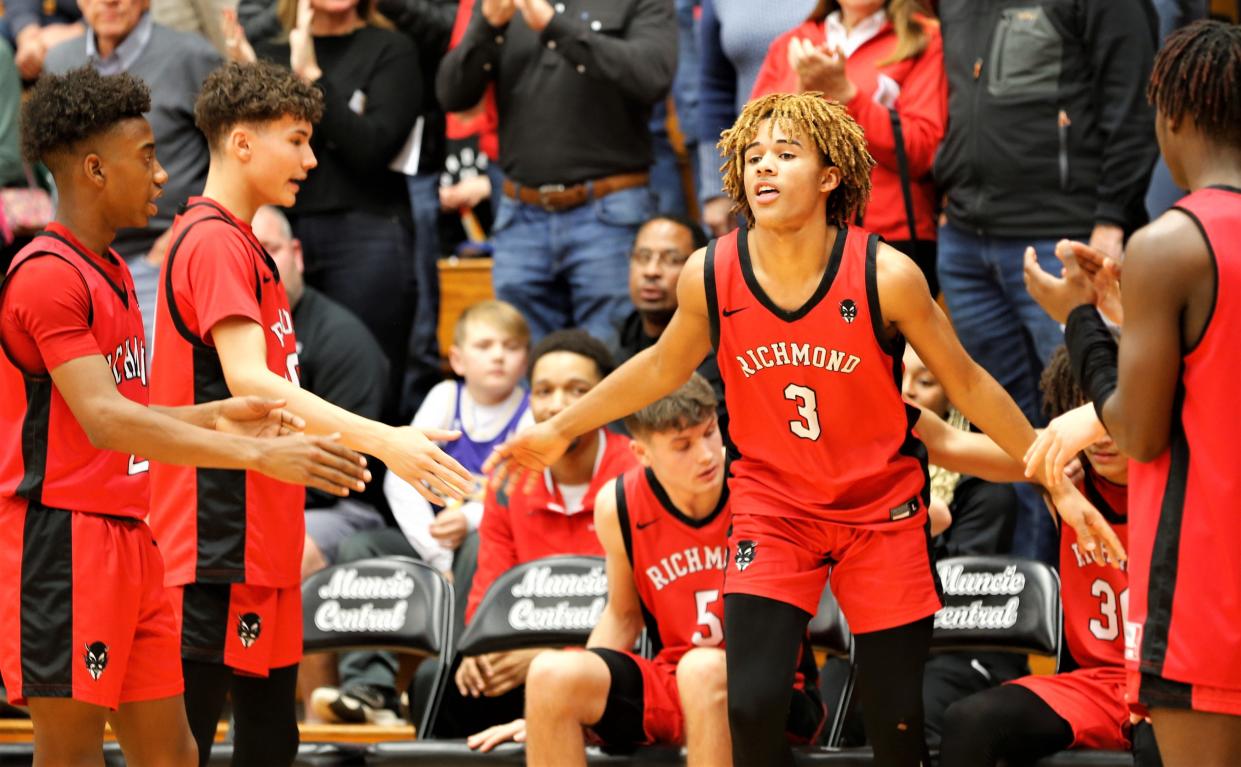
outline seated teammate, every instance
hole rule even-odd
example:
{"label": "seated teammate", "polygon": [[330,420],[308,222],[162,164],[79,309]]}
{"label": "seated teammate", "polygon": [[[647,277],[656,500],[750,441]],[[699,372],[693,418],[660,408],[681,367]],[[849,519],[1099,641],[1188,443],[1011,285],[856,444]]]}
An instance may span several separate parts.
{"label": "seated teammate", "polygon": [[[1060,674],[1029,676],[975,694],[948,707],[941,749],[941,764],[957,766],[995,765],[1004,760],[1031,760],[1068,748],[1129,750],[1134,736],[1125,699],[1125,681],[1123,621],[1127,611],[1128,573],[1089,556],[1079,545],[1073,528],[1060,526],[1060,570],[1066,648]],[[1127,543],[1127,501],[1128,457],[1118,451],[1112,439],[1105,435],[1085,449],[1084,476],[1079,485],[1089,500],[1101,511],[1123,543]],[[1043,375],[1041,385],[1049,415],[1057,416],[1078,406],[1086,399],[1075,382],[1065,348],[1056,351]],[[1139,765],[1160,763],[1146,724],[1145,746],[1137,756]]]}
{"label": "seated teammate", "polygon": [[368,477],[359,457],[328,439],[298,437],[257,440],[243,435],[276,432],[301,421],[274,408],[281,403],[252,397],[173,408],[148,407],[146,339],[129,269],[110,247],[118,228],[145,226],[168,177],[155,156],[154,137],[143,115],[151,109],[148,87],[129,75],[106,77],[88,68],[40,79],[25,104],[22,125],[24,154],[31,163],[42,162],[53,172],[59,194],[56,219],[15,257],[0,293],[0,449],[0,669],[12,701],[30,703],[37,765],[101,764],[105,720],[110,723],[130,764],[191,766],[197,760],[181,697],[183,687],[173,609],[163,585],[163,561],[148,528],[148,460],[229,469],[254,468],[282,481],[308,484],[341,496]]}
{"label": "seated teammate", "polygon": [[[729,523],[723,444],[716,417],[716,398],[709,383],[696,372],[683,387],[625,419],[639,465],[601,488],[595,503],[595,529],[607,557],[608,603],[587,644],[588,651],[546,651],[535,658],[528,675],[525,719],[490,729],[469,739],[470,746],[486,751],[502,740],[528,738],[528,762],[535,765],[585,764],[583,726],[607,746],[620,749],[649,744],[687,745],[688,765],[724,765],[731,761],[722,619],[722,595]],[[800,742],[811,742],[825,717],[818,695],[813,655],[805,648],[789,718],[789,735]],[[630,651],[644,626],[658,651],[654,659],[641,658]]]}

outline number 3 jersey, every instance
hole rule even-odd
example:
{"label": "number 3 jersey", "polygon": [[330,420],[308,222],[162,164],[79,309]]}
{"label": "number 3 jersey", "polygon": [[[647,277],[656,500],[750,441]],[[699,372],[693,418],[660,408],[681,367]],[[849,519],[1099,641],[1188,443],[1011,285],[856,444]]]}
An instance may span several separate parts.
{"label": "number 3 jersey", "polygon": [[723,580],[727,559],[727,532],[731,519],[728,509],[729,492],[725,487],[715,508],[703,519],[695,520],[678,511],[651,470],[638,467],[623,474],[615,483],[619,525],[631,566],[647,629],[657,653],[657,660],[675,665],[685,653],[696,646],[719,646],[723,640]]}
{"label": "number 3 jersey", "polygon": [[[1102,666],[1124,667],[1124,620],[1128,611],[1128,571],[1091,558],[1079,545],[1074,529],[1062,523],[1060,537],[1060,567],[1061,589],[1064,618],[1064,640],[1073,659],[1080,668],[1090,668]],[[1128,546],[1127,513],[1127,487],[1112,483],[1098,476],[1092,468],[1087,468],[1079,489],[1100,512],[1124,545]]]}
{"label": "number 3 jersey", "polygon": [[885,339],[879,307],[876,273],[877,237],[855,227],[841,227],[820,283],[809,299],[797,310],[783,310],[767,296],[756,277],[744,228],[715,240],[707,249],[704,276],[712,340],[724,385],[732,455],[730,484],[734,512],[820,520],[855,526],[912,526],[924,524],[925,448],[910,430],[920,412],[902,402],[900,387],[904,338]]}
{"label": "number 3 jersey", "polygon": [[[268,370],[298,383],[296,345],[288,299],[275,263],[256,240],[249,225],[206,197],[195,197],[173,223],[171,247],[161,271],[151,382],[151,403],[178,407],[230,397],[210,332],[223,319],[242,318],[258,323],[263,329]],[[251,471],[156,465],[152,466],[150,523],[166,560],[166,584],[172,586],[190,583],[245,583],[258,586],[281,587],[299,584],[304,528],[304,489]]]}

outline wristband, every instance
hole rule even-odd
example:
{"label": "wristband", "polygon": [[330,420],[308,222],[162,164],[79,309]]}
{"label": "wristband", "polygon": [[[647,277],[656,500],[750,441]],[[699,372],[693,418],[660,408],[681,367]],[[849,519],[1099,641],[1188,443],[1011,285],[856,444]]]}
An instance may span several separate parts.
{"label": "wristband", "polygon": [[1118,347],[1115,339],[1094,306],[1086,304],[1075,308],[1068,316],[1065,328],[1065,339],[1073,373],[1077,383],[1087,398],[1093,405],[1101,423],[1104,404],[1118,386]]}

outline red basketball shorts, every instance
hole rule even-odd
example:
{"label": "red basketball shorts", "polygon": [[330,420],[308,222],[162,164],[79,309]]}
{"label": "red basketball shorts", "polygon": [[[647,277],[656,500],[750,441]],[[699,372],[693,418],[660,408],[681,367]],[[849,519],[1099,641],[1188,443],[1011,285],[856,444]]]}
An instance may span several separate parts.
{"label": "red basketball shorts", "polygon": [[602,719],[591,728],[595,736],[608,746],[623,747],[655,744],[680,745],[684,739],[684,721],[674,664],[644,658],[633,653],[593,647],[590,651],[599,656],[608,667],[611,677],[607,705]]}
{"label": "red basketball shorts", "polygon": [[1125,672],[1123,668],[1104,666],[1051,675],[1027,676],[1011,682],[1030,689],[1072,727],[1074,739],[1071,747],[1108,750],[1129,750],[1129,711],[1125,699]]}
{"label": "red basketball shorts", "polygon": [[299,663],[302,655],[302,618],[300,585],[278,588],[236,584],[212,584],[192,583],[170,589],[180,631],[181,653],[184,659],[208,663],[221,663],[241,673],[266,677],[270,670]]}
{"label": "red basketball shorts", "polygon": [[1241,716],[1241,690],[1174,681],[1151,674],[1129,669],[1127,673],[1127,690],[1131,708],[1143,715],[1148,715],[1151,709],[1160,708],[1185,709],[1201,712]]}
{"label": "red basketball shorts", "polygon": [[891,530],[851,527],[832,522],[749,514],[734,508],[729,547],[731,558],[725,576],[725,594],[749,594],[788,603],[815,615],[825,581],[830,577],[831,588],[853,633],[865,633],[901,626],[934,614],[941,605],[938,576],[933,564],[927,528],[919,526]]}
{"label": "red basketball shorts", "polygon": [[11,701],[21,704],[30,698],[66,698],[114,709],[120,704],[158,699],[182,694],[183,684],[174,612],[163,582],[163,561],[148,527],[140,520],[53,509],[9,498],[0,505],[0,670]]}

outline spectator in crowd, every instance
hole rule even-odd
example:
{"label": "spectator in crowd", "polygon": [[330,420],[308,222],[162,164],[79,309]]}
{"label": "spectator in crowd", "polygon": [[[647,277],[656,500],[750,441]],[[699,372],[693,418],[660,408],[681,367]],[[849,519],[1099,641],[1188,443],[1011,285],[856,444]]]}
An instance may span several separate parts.
{"label": "spectator in crowd", "polygon": [[[1153,4],[1159,19],[1159,35],[1161,41],[1174,31],[1197,20],[1206,18],[1210,10],[1210,0],[1153,0]],[[1173,182],[1165,161],[1160,157],[1155,164],[1146,198],[1146,208],[1148,214],[1153,220],[1171,207],[1185,192],[1177,187]]]}
{"label": "spectator in crowd", "polygon": [[[253,234],[275,261],[290,304],[296,329],[300,386],[325,400],[365,418],[376,419],[381,411],[388,364],[375,340],[355,316],[313,288],[304,285],[301,243],[293,237],[289,221],[277,207],[265,206],[256,211],[252,224]],[[306,493],[306,537],[302,559],[302,578],[336,562],[338,544],[355,532],[382,526],[384,518],[376,509],[355,496],[343,498],[328,495],[312,489]]]}
{"label": "spectator in crowd", "polygon": [[769,47],[778,36],[803,22],[815,6],[815,0],[783,0],[777,3],[758,4],[750,0],[702,0],[699,33],[700,72],[697,132],[699,160],[699,194],[703,225],[715,237],[735,228],[736,223],[731,212],[732,204],[725,193],[720,168],[722,161],[716,146],[722,131],[730,127],[749,98]]}
{"label": "spectator in crowd", "polygon": [[227,44],[224,21],[235,17],[236,11],[234,5],[226,0],[149,0],[150,12],[153,20],[157,23],[175,30],[199,35],[207,39],[222,56],[227,56]]}
{"label": "spectator in crowd", "polygon": [[480,0],[462,40],[445,58],[437,77],[437,92],[446,110],[459,111],[474,108],[494,81],[502,148],[503,193],[493,230],[493,282],[497,296],[523,309],[536,340],[557,329],[576,325],[607,341],[614,336],[614,323],[627,309],[625,254],[639,225],[654,212],[648,183],[652,154],[649,126],[652,105],[668,94],[676,63],[676,27],[671,0],[575,0],[572,13],[558,11],[548,0],[522,0],[520,13],[514,0]]}
{"label": "spectator in crowd", "polygon": [[19,117],[21,101],[21,81],[14,62],[13,48],[6,42],[0,40],[0,186],[10,186],[22,181],[24,177],[24,168],[20,148],[19,125],[20,121]]}
{"label": "spectator in crowd", "polygon": [[[211,44],[198,35],[175,31],[152,21],[146,0],[81,0],[82,17],[87,31],[61,43],[48,52],[44,68],[55,75],[89,64],[103,75],[127,72],[143,80],[151,89],[152,108],[148,116],[156,141],[156,153],[170,176],[162,197],[157,200],[157,212],[144,227],[119,231],[113,248],[126,260],[132,274],[148,338],[154,340],[154,322],[159,270],[168,244],[166,235],[180,205],[201,192],[206,179],[209,155],[205,140],[194,122],[194,105],[203,79],[223,61]],[[152,353],[154,344],[148,344],[148,354]]]}
{"label": "spectator in crowd", "polygon": [[861,224],[868,230],[882,235],[889,244],[913,258],[926,276],[933,296],[938,295],[935,255],[937,193],[930,172],[947,121],[947,98],[940,31],[922,0],[820,0],[805,23],[778,38],[770,48],[754,86],[752,98],[776,92],[821,91],[826,97],[842,102],[865,131],[869,150],[877,162],[872,171],[872,195]]}
{"label": "spectator in crowd", "polygon": [[[1118,256],[1125,233],[1144,220],[1143,200],[1155,154],[1153,112],[1143,96],[1155,53],[1156,18],[1148,0],[1088,0],[1072,4],[1038,0],[1016,7],[1009,3],[944,0],[939,2],[949,91],[949,125],[933,171],[945,193],[947,222],[939,231],[938,271],[942,288],[958,334],[968,353],[1002,384],[1033,423],[1042,422],[1038,391],[1039,374],[1061,339],[1060,329],[1025,292],[1022,281],[1022,257],[1025,247],[1034,245],[1046,269],[1061,268],[1052,251],[1058,237],[1086,239],[1109,254]],[[1023,505],[1014,543],[1014,553],[1050,561],[1054,553],[1054,529],[1033,487],[1018,486]]]}
{"label": "spectator in crowd", "polygon": [[325,112],[310,141],[319,165],[306,180],[289,217],[303,247],[307,282],[358,316],[377,339],[390,365],[383,421],[394,424],[400,411],[400,396],[416,302],[413,223],[405,176],[389,167],[410,134],[422,104],[421,81],[417,50],[408,36],[372,25],[372,1],[280,0],[280,17],[289,34],[287,42],[258,44],[255,49],[260,57],[288,65],[298,76],[317,85],[324,92]]}
{"label": "spectator in crowd", "polygon": [[33,81],[42,73],[47,52],[62,42],[81,35],[85,28],[83,24],[83,11],[76,0],[9,0],[4,6],[4,18],[0,21],[7,22],[7,37],[14,44],[16,64],[23,80]]}
{"label": "spectator in crowd", "polygon": [[[684,217],[662,214],[647,220],[639,229],[630,253],[629,268],[629,296],[634,308],[618,326],[618,344],[613,352],[618,365],[654,344],[667,326],[678,305],[676,286],[682,269],[692,253],[708,244],[702,229]],[[726,434],[727,414],[723,407],[723,387],[714,353],[710,353],[697,370],[711,385],[720,404],[718,410],[722,433]]]}
{"label": "spectator in crowd", "polygon": [[[669,98],[655,104],[651,122],[653,149],[653,163],[651,169],[651,187],[656,199],[656,210],[681,215],[691,215],[691,200],[696,200],[696,180],[698,176],[698,143],[697,139],[698,83],[700,73],[697,14],[700,8],[700,0],[675,0],[677,32],[677,65]],[[682,144],[679,148],[673,145],[669,121],[674,115]],[[677,150],[684,151],[684,161],[689,167],[690,187],[686,188],[682,171],[682,159]]]}
{"label": "spectator in crowd", "polygon": [[[415,427],[460,431],[461,437],[440,446],[476,476],[474,492],[461,503],[450,501],[442,508],[434,508],[409,483],[390,473],[384,481],[384,493],[400,528],[390,527],[357,535],[341,544],[341,562],[380,556],[408,556],[424,560],[453,581],[456,595],[454,636],[460,636],[478,552],[478,529],[484,510],[485,481],[481,465],[494,446],[505,440],[528,418],[529,396],[519,383],[526,372],[530,330],[518,310],[504,302],[486,301],[469,307],[457,320],[449,359],[454,372],[463,380],[445,380],[431,389],[414,418]],[[390,653],[360,652],[346,654],[340,662],[340,686],[313,691],[310,714],[325,720],[354,722],[391,720],[396,715],[398,659]]]}
{"label": "spectator in crowd", "polygon": [[[479,535],[478,567],[470,588],[466,616],[467,624],[496,577],[517,564],[556,554],[603,554],[594,529],[593,511],[596,496],[603,485],[637,464],[627,439],[600,429],[576,440],[567,452],[531,488],[489,489]],[[458,658],[453,669],[454,680],[445,691],[436,728],[437,737],[465,737],[493,725],[509,722],[523,715],[524,678],[537,649]],[[554,332],[537,344],[531,355],[530,408],[535,422],[546,421],[593,388],[614,366],[605,345],[580,329]]]}
{"label": "spectator in crowd", "polygon": [[439,297],[438,259],[443,251],[438,230],[440,213],[439,184],[446,151],[445,114],[434,95],[434,85],[439,62],[447,51],[459,5],[458,0],[377,0],[377,10],[393,22],[397,30],[410,37],[418,51],[423,99],[418,119],[420,126],[406,148],[417,153],[417,163],[410,162],[404,167],[414,229],[414,266],[417,301],[409,350],[411,385],[405,387],[404,408],[410,412],[440,377],[440,351],[438,343]]}

